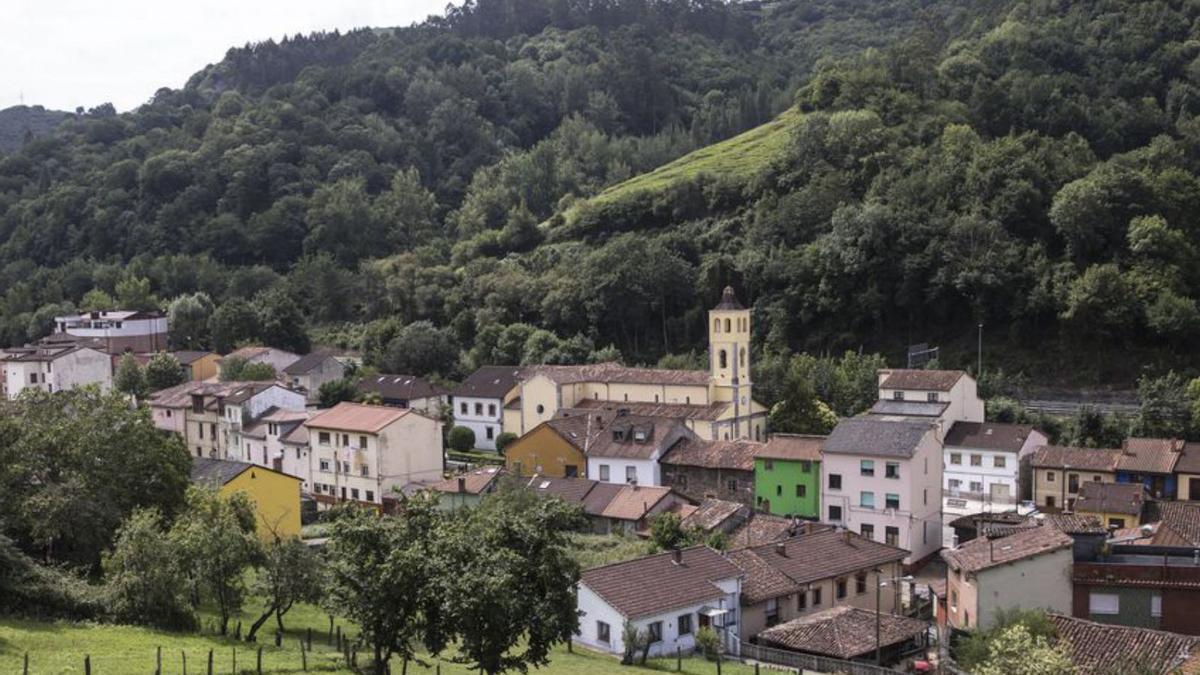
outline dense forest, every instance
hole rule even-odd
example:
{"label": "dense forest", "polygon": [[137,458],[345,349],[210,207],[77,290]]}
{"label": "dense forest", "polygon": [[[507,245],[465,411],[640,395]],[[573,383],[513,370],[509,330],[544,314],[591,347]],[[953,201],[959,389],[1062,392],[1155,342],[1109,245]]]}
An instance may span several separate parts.
{"label": "dense forest", "polygon": [[62,111],[48,110],[41,106],[32,106],[18,105],[0,110],[0,152],[11,152],[19,149],[26,143],[32,139],[49,133],[61,124],[70,114]]}
{"label": "dense forest", "polygon": [[[1200,280],[1193,271],[1200,230],[1191,220],[1200,205],[1200,43],[1194,39],[1200,4],[1186,2],[829,0],[727,3],[716,0],[472,0],[422,24],[402,28],[302,36],[233,49],[178,90],[163,89],[130,114],[102,104],[0,159],[0,344],[37,339],[62,310],[113,305],[170,307],[179,345],[225,349],[252,340],[300,350],[316,343],[361,349],[376,367],[454,377],[481,363],[569,362],[618,357],[632,363],[693,364],[704,345],[704,313],[729,283],[756,309],[756,343],[761,352],[879,350],[897,357],[907,342],[944,343],[943,362],[972,362],[977,323],[987,325],[989,355],[1042,377],[1099,382],[1133,376],[1116,356],[1136,352],[1144,363],[1189,369],[1194,357],[1182,349],[1200,335]],[[675,160],[673,179],[639,182],[637,176]],[[756,157],[734,142],[745,131],[771,150]]]}

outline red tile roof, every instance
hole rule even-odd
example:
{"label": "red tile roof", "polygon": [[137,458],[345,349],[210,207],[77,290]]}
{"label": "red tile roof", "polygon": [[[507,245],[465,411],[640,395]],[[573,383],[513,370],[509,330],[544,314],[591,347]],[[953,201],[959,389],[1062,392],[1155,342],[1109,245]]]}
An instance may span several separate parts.
{"label": "red tile roof", "polygon": [[1133,515],[1140,515],[1146,500],[1146,492],[1142,483],[1109,483],[1087,482],[1081,485],[1075,504],[1075,510],[1082,513],[1119,513]]}
{"label": "red tile roof", "polygon": [[804,616],[767,629],[758,635],[759,641],[765,645],[849,660],[875,652],[878,627],[879,645],[884,648],[905,642],[924,633],[929,627],[928,622],[900,615],[884,614],[877,615],[874,611],[843,605]]}
{"label": "red tile roof", "polygon": [[1057,640],[1068,647],[1077,672],[1081,675],[1098,675],[1122,671],[1122,667],[1130,671],[1163,674],[1175,671],[1195,656],[1200,646],[1200,638],[1161,631],[1099,623],[1051,613],[1050,618],[1057,630]]}
{"label": "red tile roof", "polygon": [[590,589],[623,616],[631,620],[705,603],[717,603],[726,595],[715,582],[739,578],[742,571],[719,553],[705,546],[687,548],[679,552],[680,561],[676,563],[674,552],[667,552],[590,569],[583,572],[580,583]]}
{"label": "red tile roof", "polygon": [[968,542],[956,549],[942,550],[942,556],[952,569],[959,569],[965,572],[978,572],[1000,564],[1010,563],[1073,546],[1073,539],[1055,527],[1041,527],[1018,530],[1007,536],[998,538],[979,537]]}
{"label": "red tile roof", "polygon": [[822,448],[825,436],[797,434],[787,434],[777,433],[772,435],[765,444],[759,447],[756,453],[755,458],[800,461],[820,461]]}
{"label": "red tile roof", "polygon": [[680,385],[707,386],[710,378],[708,370],[681,370],[650,368],[635,368],[612,362],[595,364],[563,366],[559,365],[546,365],[533,367],[526,372],[527,378],[540,374],[555,382],[562,384],[585,382],[603,382],[633,384]]}
{"label": "red tile roof", "polygon": [[435,491],[445,493],[479,495],[487,491],[492,484],[504,474],[503,468],[495,467],[490,467],[485,469],[479,469],[461,475],[453,476],[440,483],[434,484],[429,488]]}
{"label": "red tile roof", "polygon": [[945,445],[956,447],[1017,452],[1022,448],[1030,435],[1036,431],[1032,425],[968,422],[955,422],[946,436]]}
{"label": "red tile roof", "polygon": [[728,402],[715,402],[708,404],[666,403],[598,400],[594,399],[583,399],[576,403],[575,409],[584,410],[593,410],[598,409],[610,411],[626,410],[631,414],[652,417],[661,417],[677,419],[693,419],[711,421],[718,420],[732,404]]}
{"label": "red tile roof", "polygon": [[1038,448],[1034,453],[1031,464],[1035,467],[1055,468],[1062,469],[1068,467],[1075,469],[1110,473],[1115,472],[1121,451],[1117,449],[1098,449],[1077,447],[1046,445]]}
{"label": "red tile roof", "polygon": [[308,428],[325,428],[357,432],[376,433],[408,414],[416,414],[410,409],[400,409],[389,407],[343,402],[330,409],[322,412],[305,422]]}
{"label": "red tile roof", "polygon": [[1117,463],[1117,470],[1138,473],[1151,473],[1168,474],[1173,472],[1184,446],[1183,440],[1171,439],[1130,438],[1125,441]]}
{"label": "red tile roof", "polygon": [[665,465],[688,466],[704,468],[749,471],[753,471],[755,454],[763,444],[741,440],[705,440],[694,438],[681,438],[659,461]]}

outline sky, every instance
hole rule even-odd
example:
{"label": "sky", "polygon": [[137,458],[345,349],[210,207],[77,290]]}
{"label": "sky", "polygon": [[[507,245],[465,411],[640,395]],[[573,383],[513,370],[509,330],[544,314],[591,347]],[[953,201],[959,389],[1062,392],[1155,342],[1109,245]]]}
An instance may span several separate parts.
{"label": "sky", "polygon": [[111,101],[119,111],[127,111],[145,102],[161,87],[181,88],[193,73],[222,58],[229,47],[316,30],[403,26],[443,12],[449,0],[0,0],[0,109],[22,103],[67,111]]}

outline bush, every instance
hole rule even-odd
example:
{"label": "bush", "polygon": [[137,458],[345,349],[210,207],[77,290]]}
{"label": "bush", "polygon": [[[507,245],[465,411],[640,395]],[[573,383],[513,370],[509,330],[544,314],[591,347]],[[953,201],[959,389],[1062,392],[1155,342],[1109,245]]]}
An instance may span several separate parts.
{"label": "bush", "polygon": [[0,533],[0,615],[17,615],[35,618],[60,618],[76,620],[91,619],[99,613],[100,604],[93,589],[83,579],[77,578],[57,568],[40,565],[17,547],[12,540]]}
{"label": "bush", "polygon": [[518,437],[514,432],[503,432],[496,437],[495,442],[496,449],[498,453],[503,454],[507,446],[517,439]]}
{"label": "bush", "polygon": [[475,446],[475,434],[471,429],[461,426],[455,426],[449,431],[448,441],[449,447],[455,451],[464,452],[472,450]]}
{"label": "bush", "polygon": [[104,556],[103,564],[106,580],[105,592],[108,609],[114,619],[122,623],[143,624],[171,630],[194,629],[197,620],[186,595],[187,586],[184,569],[180,563],[181,556],[174,543],[168,536],[161,515],[155,510],[142,510],[132,514],[119,531],[112,551]]}
{"label": "bush", "polygon": [[713,628],[706,626],[697,630],[695,637],[695,641],[697,648],[706,659],[711,660],[716,660],[721,650],[721,644],[720,637]]}

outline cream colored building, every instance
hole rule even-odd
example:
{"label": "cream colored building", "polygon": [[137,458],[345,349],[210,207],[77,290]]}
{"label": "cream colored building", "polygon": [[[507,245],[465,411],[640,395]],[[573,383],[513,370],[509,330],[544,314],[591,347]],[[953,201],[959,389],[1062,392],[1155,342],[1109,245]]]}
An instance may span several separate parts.
{"label": "cream colored building", "polygon": [[539,366],[528,369],[516,390],[505,400],[504,430],[522,435],[548,420],[562,408],[621,407],[626,403],[638,408],[638,414],[653,414],[646,406],[660,406],[657,415],[685,420],[688,427],[700,437],[707,440],[765,439],[767,409],[753,400],[750,367],[751,311],[741,305],[731,288],[726,288],[720,303],[709,312],[709,371],[697,371],[626,367],[615,362],[576,366]]}
{"label": "cream colored building", "polygon": [[443,477],[442,423],[415,410],[344,402],[313,417],[304,423],[309,435],[308,475],[300,477],[308,482],[317,501],[325,508],[337,503],[348,502],[371,504],[387,508],[395,498],[395,490],[414,484],[440,482]]}

